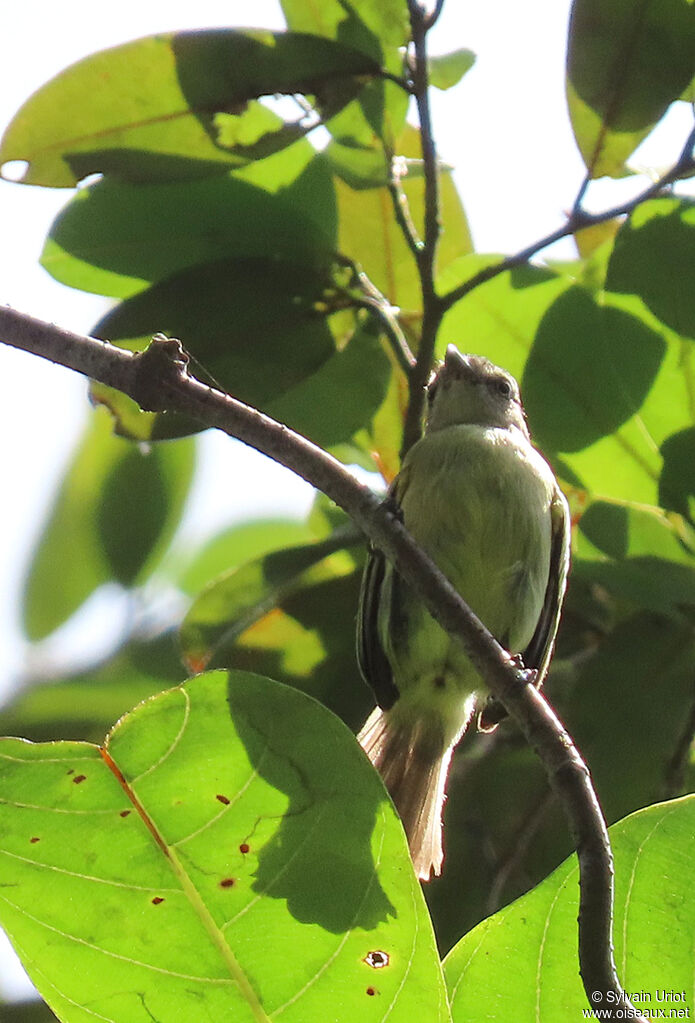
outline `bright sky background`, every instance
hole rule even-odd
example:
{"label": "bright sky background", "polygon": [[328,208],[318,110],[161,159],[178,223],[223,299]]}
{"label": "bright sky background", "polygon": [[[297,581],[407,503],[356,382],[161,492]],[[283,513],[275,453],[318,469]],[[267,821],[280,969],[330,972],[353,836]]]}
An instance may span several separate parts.
{"label": "bright sky background", "polygon": [[[442,158],[453,166],[478,251],[514,252],[558,226],[581,184],[583,169],[567,118],[564,91],[564,54],[570,0],[497,0],[465,4],[449,0],[431,40],[431,53],[443,53],[464,45],[478,54],[477,64],[457,89],[433,95],[435,128]],[[1,465],[5,496],[0,513],[0,696],[4,693],[21,654],[17,601],[23,571],[52,493],[88,413],[85,382],[73,373],[0,345],[0,407]],[[97,50],[157,31],[230,25],[281,28],[284,24],[277,1],[197,0],[194,5],[176,0],[120,0],[118,4],[95,5],[93,0],[74,0],[67,6],[45,2],[16,3],[4,18],[0,43],[0,133],[32,91],[69,64]],[[86,334],[106,308],[106,301],[59,285],[37,264],[43,240],[55,215],[68,199],[70,192],[0,183],[0,302]],[[306,509],[311,496],[305,483],[222,436],[206,440],[202,476],[214,492],[211,511],[198,504],[187,519],[189,535],[198,537],[246,514]],[[643,147],[635,164],[661,161],[665,167],[676,157],[690,127],[688,111],[684,108]],[[599,185],[593,209],[618,201],[635,186],[621,182]],[[2,970],[5,953],[0,947],[0,989],[8,998],[27,993],[26,981]],[[557,257],[572,256],[572,245],[565,241],[551,253]]]}

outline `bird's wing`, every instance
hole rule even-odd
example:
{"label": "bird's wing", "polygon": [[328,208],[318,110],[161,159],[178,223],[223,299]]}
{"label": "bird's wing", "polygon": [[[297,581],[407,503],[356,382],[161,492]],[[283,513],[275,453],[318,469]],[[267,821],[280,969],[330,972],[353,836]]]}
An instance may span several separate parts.
{"label": "bird's wing", "polygon": [[[551,503],[551,543],[549,576],[542,610],[533,637],[521,655],[525,667],[535,669],[534,685],[540,688],[546,676],[552,655],[566,586],[570,557],[570,518],[568,504],[558,487]],[[490,698],[479,715],[479,728],[483,731],[490,731],[508,715],[500,701]]]}
{"label": "bird's wing", "polygon": [[[371,547],[362,580],[359,603],[357,626],[357,660],[363,678],[373,690],[378,704],[384,710],[390,709],[399,697],[399,691],[394,681],[391,666],[383,647],[379,632],[379,621],[380,607],[382,619],[391,616],[394,607],[387,609],[382,605],[386,599],[393,606],[399,578],[393,574],[393,569],[380,550]],[[401,496],[408,481],[407,465],[392,482],[385,500],[396,514],[400,514]]]}
{"label": "bird's wing", "polygon": [[364,679],[373,690],[379,706],[384,710],[388,710],[398,698],[399,692],[394,682],[391,667],[381,642],[378,625],[379,609],[382,598],[382,589],[386,572],[391,570],[382,552],[373,548],[369,554],[362,580],[359,603],[357,627],[357,658],[360,670]]}
{"label": "bird's wing", "polygon": [[569,567],[570,553],[570,519],[568,505],[558,487],[551,505],[551,542],[549,578],[542,610],[532,639],[522,654],[524,665],[537,671],[535,685],[540,688],[546,675],[552,655],[559,622]]}

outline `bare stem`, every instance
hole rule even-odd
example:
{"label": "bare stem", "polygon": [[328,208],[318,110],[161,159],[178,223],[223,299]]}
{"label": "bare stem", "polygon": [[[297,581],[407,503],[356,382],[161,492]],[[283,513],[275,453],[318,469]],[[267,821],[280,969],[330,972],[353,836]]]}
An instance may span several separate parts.
{"label": "bare stem", "polygon": [[425,388],[432,369],[436,338],[444,311],[434,284],[437,250],[440,232],[439,168],[432,126],[429,98],[426,37],[429,25],[428,16],[418,0],[408,0],[413,45],[412,68],[412,90],[418,110],[424,174],[424,236],[421,243],[413,249],[419,275],[423,307],[422,326],[417,358],[409,377],[409,402],[405,420],[402,449],[402,456],[421,435],[425,398]]}
{"label": "bare stem", "polygon": [[613,897],[612,857],[605,823],[586,768],[571,739],[540,692],[524,682],[510,656],[492,636],[426,554],[416,545],[397,516],[366,487],[358,482],[337,460],[288,428],[226,394],[210,388],[187,373],[187,357],[178,341],[157,336],[145,352],[134,354],[101,341],[72,334],[5,307],[0,309],[0,337],[5,343],[42,356],[123,391],[149,411],[177,411],[238,438],[299,474],[341,506],[375,546],[381,549],[409,585],[416,590],[433,616],[461,642],[495,697],[503,703],[543,763],[551,783],[560,798],[568,818],[578,854],[580,874],[579,947],[580,970],[587,993],[603,991],[603,1002],[624,1015],[634,1012],[617,979],[611,940]]}

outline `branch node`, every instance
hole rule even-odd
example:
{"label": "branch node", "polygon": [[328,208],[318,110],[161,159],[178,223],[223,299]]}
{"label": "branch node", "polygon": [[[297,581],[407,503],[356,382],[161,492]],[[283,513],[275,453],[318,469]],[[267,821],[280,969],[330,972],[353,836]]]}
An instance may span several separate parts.
{"label": "branch node", "polygon": [[132,395],[143,410],[151,412],[164,412],[169,406],[169,389],[188,375],[189,357],[180,340],[157,333],[143,352],[137,354],[134,369]]}

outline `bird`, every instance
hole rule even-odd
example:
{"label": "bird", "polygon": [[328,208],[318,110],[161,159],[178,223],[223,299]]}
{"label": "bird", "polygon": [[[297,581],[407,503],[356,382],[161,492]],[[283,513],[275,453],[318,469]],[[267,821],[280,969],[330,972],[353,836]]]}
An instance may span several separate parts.
{"label": "bird", "polygon": [[[482,355],[463,354],[451,344],[428,385],[425,431],[406,455],[386,498],[405,526],[495,638],[528,669],[534,685],[541,686],[551,660],[565,592],[570,559],[570,519],[568,505],[550,465],[532,444],[517,380]],[[446,784],[452,754],[487,687],[459,641],[448,634],[432,617],[419,598],[378,549],[371,549],[364,569],[357,618],[357,660],[363,678],[373,689],[377,705],[356,737],[389,791],[405,830],[416,875],[423,881],[441,873],[443,860],[442,821]],[[490,731],[506,713],[491,699],[479,717],[479,727]]]}

